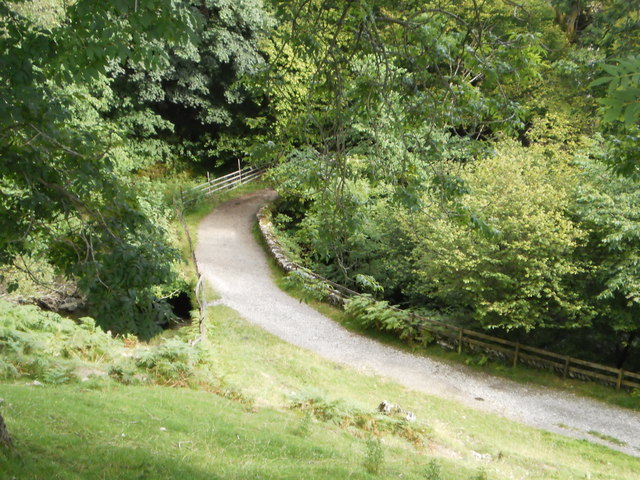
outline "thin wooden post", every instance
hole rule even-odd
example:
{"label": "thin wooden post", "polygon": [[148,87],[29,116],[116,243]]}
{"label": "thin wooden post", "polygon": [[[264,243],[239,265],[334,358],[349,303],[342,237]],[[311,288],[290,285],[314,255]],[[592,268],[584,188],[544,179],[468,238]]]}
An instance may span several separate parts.
{"label": "thin wooden post", "polygon": [[620,390],[621,389],[624,373],[625,372],[621,369],[620,368],[618,375],[616,385],[616,390]]}
{"label": "thin wooden post", "polygon": [[459,330],[458,343],[458,354],[461,354],[462,352],[463,334],[463,328],[460,328]]}
{"label": "thin wooden post", "polygon": [[518,341],[516,344],[516,345],[513,362],[513,365],[511,365],[515,368],[517,365],[519,356],[519,352],[520,346]]}
{"label": "thin wooden post", "polygon": [[238,183],[242,184],[242,176],[241,161],[239,157],[238,160],[238,166],[239,176],[240,182]]}
{"label": "thin wooden post", "polygon": [[570,358],[571,357],[567,356],[565,358],[565,362],[563,370],[563,376],[565,379],[568,375],[569,366]]}
{"label": "thin wooden post", "polygon": [[6,425],[3,418],[0,413],[0,447],[2,447],[13,450],[13,444],[10,436],[7,430]]}

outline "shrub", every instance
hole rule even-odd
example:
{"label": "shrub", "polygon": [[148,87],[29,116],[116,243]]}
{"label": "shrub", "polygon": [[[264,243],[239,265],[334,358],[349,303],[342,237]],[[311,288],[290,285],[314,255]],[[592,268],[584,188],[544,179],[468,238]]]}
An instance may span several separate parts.
{"label": "shrub", "polygon": [[93,319],[87,318],[81,318],[77,323],[72,320],[51,312],[44,312],[34,306],[17,306],[4,302],[0,302],[0,315],[3,319],[3,328],[0,328],[0,353],[19,355],[43,355],[54,357],[71,358],[75,357],[91,361],[111,358],[113,350],[122,344],[95,326]]}
{"label": "shrub", "polygon": [[523,328],[530,329],[540,326],[576,327],[589,322],[593,312],[576,287],[576,283],[589,266],[575,256],[576,249],[586,240],[586,233],[568,217],[575,183],[575,171],[556,160],[547,158],[540,149],[526,149],[508,144],[502,146],[494,157],[482,160],[465,170],[463,177],[467,191],[449,207],[459,213],[453,216],[443,215],[441,204],[426,198],[426,208],[414,217],[400,218],[405,234],[412,238],[414,245],[412,260],[414,277],[406,293],[435,308],[453,308],[461,315],[468,315],[485,327]]}
{"label": "shrub", "polygon": [[136,365],[145,369],[159,379],[166,381],[183,381],[194,373],[194,368],[201,360],[201,349],[175,339],[170,339],[158,347],[145,351],[136,358]]}
{"label": "shrub", "polygon": [[482,469],[478,470],[478,471],[471,480],[488,480],[488,477],[486,472],[483,467]]}
{"label": "shrub", "polygon": [[366,328],[374,328],[380,330],[402,332],[403,328],[408,325],[408,319],[409,315],[407,312],[396,310],[386,301],[377,301],[367,294],[363,294],[355,297],[347,301],[345,305],[345,312],[350,315],[362,326]]}
{"label": "shrub", "polygon": [[68,367],[54,366],[48,369],[41,374],[41,379],[46,383],[56,385],[68,383],[72,380],[73,376],[73,369]]}
{"label": "shrub", "polygon": [[417,446],[423,446],[424,436],[429,433],[429,429],[422,425],[407,421],[406,419],[385,415],[378,412],[368,412],[348,404],[342,400],[327,401],[320,393],[313,391],[299,394],[293,397],[290,407],[304,412],[322,421],[333,422],[343,428],[354,428],[377,435],[381,433],[389,433],[405,439]]}
{"label": "shrub", "polygon": [[6,380],[9,379],[14,379],[19,377],[19,372],[15,366],[10,362],[6,359],[0,358],[0,379]]}
{"label": "shrub", "polygon": [[431,459],[425,470],[424,475],[425,480],[442,480],[441,471],[441,467],[435,459]]}
{"label": "shrub", "polygon": [[364,462],[364,467],[368,473],[376,475],[380,472],[384,462],[384,452],[380,438],[369,438],[366,442],[366,454]]}
{"label": "shrub", "polygon": [[294,430],[294,434],[301,437],[305,437],[309,435],[311,424],[313,417],[312,413],[310,411],[306,411],[301,421],[299,426]]}
{"label": "shrub", "polygon": [[136,375],[137,371],[133,365],[122,364],[118,364],[110,367],[108,373],[111,378],[123,384],[128,385],[139,383],[138,377]]}

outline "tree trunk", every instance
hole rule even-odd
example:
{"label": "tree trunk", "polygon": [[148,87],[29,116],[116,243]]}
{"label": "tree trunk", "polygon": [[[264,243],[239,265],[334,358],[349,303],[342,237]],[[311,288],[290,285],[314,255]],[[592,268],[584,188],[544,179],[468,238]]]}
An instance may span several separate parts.
{"label": "tree trunk", "polygon": [[586,12],[580,2],[576,2],[571,6],[571,10],[567,13],[563,12],[561,8],[555,7],[555,21],[562,27],[566,34],[569,41],[573,43],[578,32],[579,22],[580,16]]}
{"label": "tree trunk", "polygon": [[0,446],[8,449],[12,449],[13,447],[12,441],[6,428],[4,420],[0,413]]}
{"label": "tree trunk", "polygon": [[627,359],[634,340],[637,336],[637,332],[630,332],[626,342],[623,350],[619,356],[617,362],[617,368],[622,369]]}
{"label": "tree trunk", "polygon": [[573,5],[571,12],[565,17],[565,29],[568,38],[571,43],[573,43],[575,39],[578,29],[578,22],[579,18],[583,11],[581,6],[579,5]]}

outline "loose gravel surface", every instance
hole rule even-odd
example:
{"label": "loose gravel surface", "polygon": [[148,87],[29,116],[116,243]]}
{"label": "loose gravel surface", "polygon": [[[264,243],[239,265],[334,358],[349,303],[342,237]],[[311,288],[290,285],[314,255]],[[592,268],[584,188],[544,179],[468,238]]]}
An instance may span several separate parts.
{"label": "loose gravel surface", "polygon": [[[432,359],[403,352],[351,332],[280,290],[273,281],[263,249],[255,241],[251,230],[259,208],[276,197],[272,190],[262,190],[228,202],[220,206],[202,221],[199,227],[196,255],[201,272],[221,296],[220,302],[236,310],[246,319],[286,341],[363,372],[387,377],[409,388],[429,394],[455,400],[474,408],[495,413],[515,421],[567,436],[586,439],[640,457],[640,413],[610,406],[564,392],[521,384],[472,371],[461,365],[449,365]],[[601,436],[608,436],[627,444],[622,446],[602,440]],[[598,432],[599,436],[590,435],[589,431]]]}

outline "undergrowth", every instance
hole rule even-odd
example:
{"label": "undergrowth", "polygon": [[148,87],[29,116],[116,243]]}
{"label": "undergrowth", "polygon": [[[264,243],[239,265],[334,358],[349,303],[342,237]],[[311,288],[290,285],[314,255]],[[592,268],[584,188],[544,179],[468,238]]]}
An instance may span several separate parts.
{"label": "undergrowth", "polygon": [[332,423],[360,437],[373,435],[377,437],[384,434],[395,435],[408,441],[416,447],[423,447],[429,438],[430,428],[421,422],[407,420],[403,414],[393,414],[389,415],[376,411],[368,411],[352,405],[341,399],[328,401],[320,392],[311,391],[297,394],[291,398],[290,408],[304,412],[306,416],[312,417],[320,421]]}
{"label": "undergrowth", "polygon": [[[179,334],[170,338],[160,337],[151,344],[140,343],[135,336],[113,336],[97,327],[94,321],[89,317],[73,320],[51,312],[43,311],[34,306],[19,306],[0,300],[0,380],[29,380],[47,384],[61,384],[81,382],[93,387],[104,386],[113,382],[127,385],[152,384],[181,387],[198,384],[210,390],[224,392],[226,388],[221,380],[212,375],[210,366],[213,360],[207,350],[200,345],[191,345],[187,340],[193,334],[188,327],[184,327]],[[229,393],[226,397],[235,396]]]}

